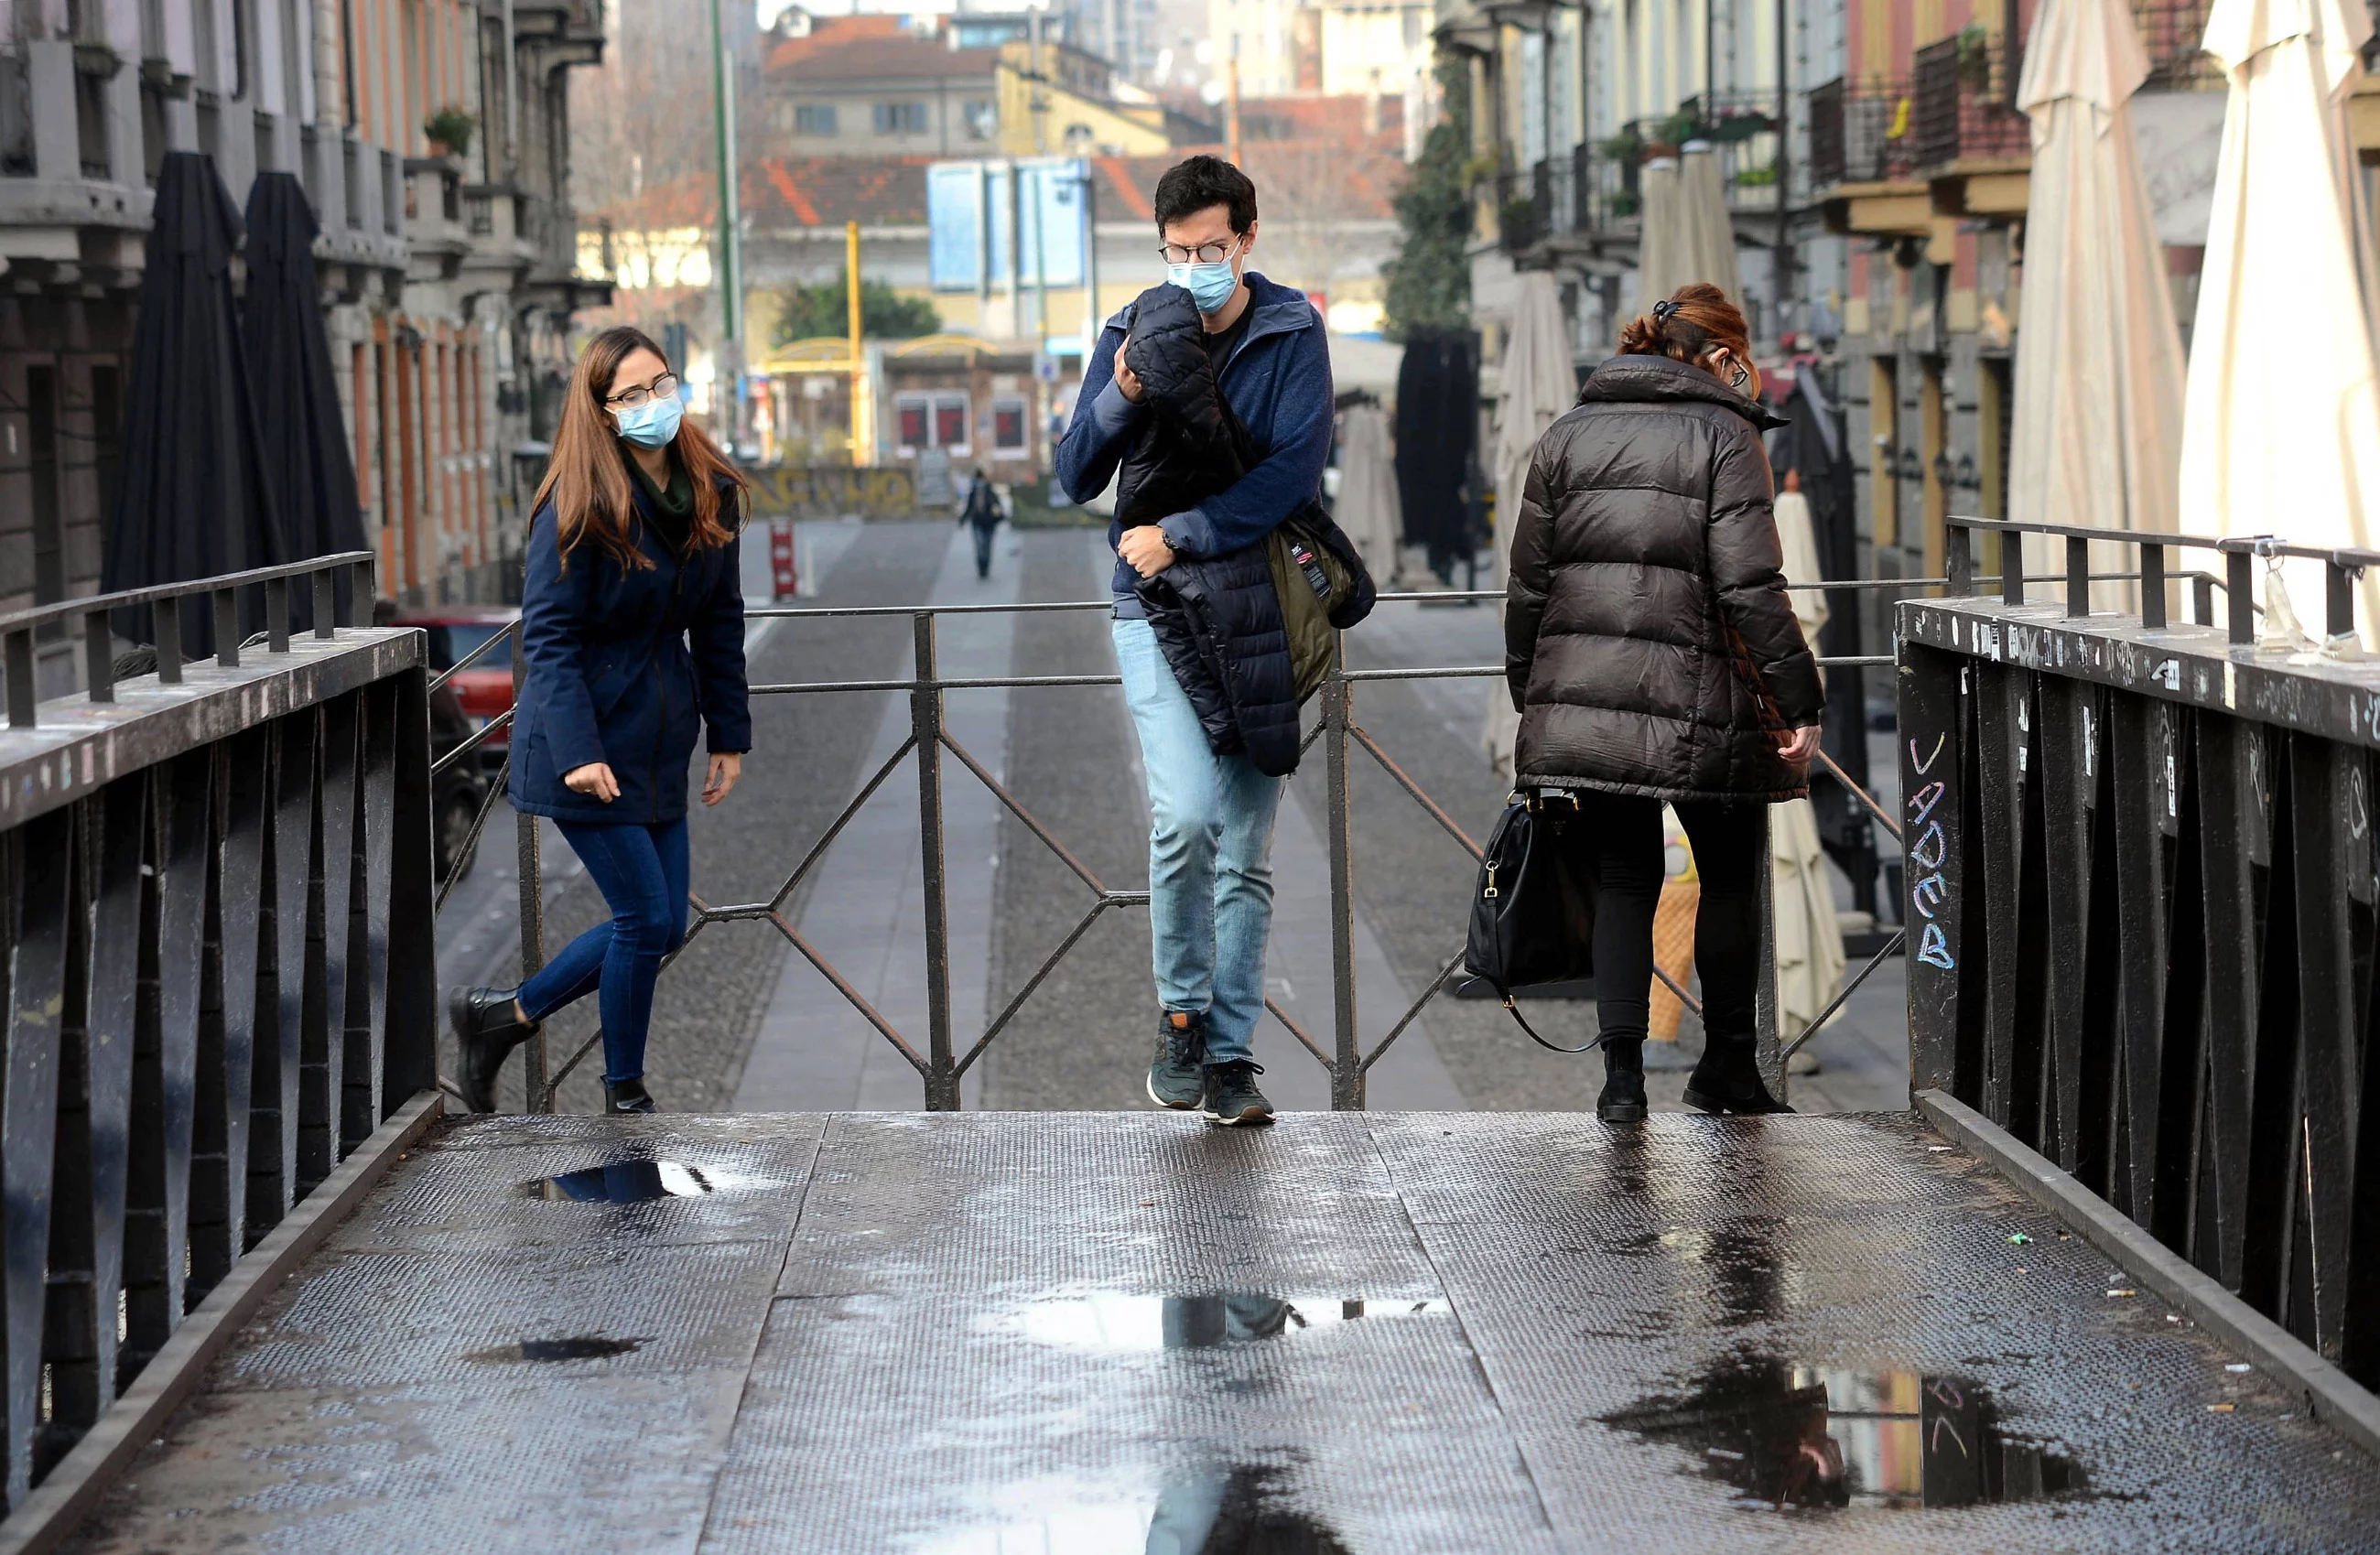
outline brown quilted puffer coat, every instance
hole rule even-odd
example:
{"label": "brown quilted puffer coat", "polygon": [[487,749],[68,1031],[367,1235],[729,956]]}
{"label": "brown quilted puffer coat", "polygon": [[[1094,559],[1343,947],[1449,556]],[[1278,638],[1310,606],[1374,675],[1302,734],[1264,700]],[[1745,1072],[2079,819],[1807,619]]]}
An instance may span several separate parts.
{"label": "brown quilted puffer coat", "polygon": [[1512,538],[1505,625],[1508,678],[1521,717],[1515,767],[1519,786],[1585,786],[1669,800],[1786,800],[1806,794],[1806,778],[1779,759],[1772,734],[1820,722],[1824,700],[1816,667],[1784,591],[1770,467],[1759,433],[1774,419],[1699,368],[1653,355],[1618,356],[1596,369],[1576,407],[1550,426],[1536,450]]}

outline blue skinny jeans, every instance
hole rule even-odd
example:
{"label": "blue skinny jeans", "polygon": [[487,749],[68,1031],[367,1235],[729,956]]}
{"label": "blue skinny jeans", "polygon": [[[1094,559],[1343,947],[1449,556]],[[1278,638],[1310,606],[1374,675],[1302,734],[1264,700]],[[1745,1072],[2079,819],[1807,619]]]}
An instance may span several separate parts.
{"label": "blue skinny jeans", "polygon": [[612,910],[613,917],[581,933],[521,988],[517,996],[525,1014],[539,1022],[597,989],[605,1057],[605,1080],[613,1084],[642,1076],[657,976],[663,959],[684,942],[688,910],[689,856],[686,821],[683,819],[659,825],[556,823]]}

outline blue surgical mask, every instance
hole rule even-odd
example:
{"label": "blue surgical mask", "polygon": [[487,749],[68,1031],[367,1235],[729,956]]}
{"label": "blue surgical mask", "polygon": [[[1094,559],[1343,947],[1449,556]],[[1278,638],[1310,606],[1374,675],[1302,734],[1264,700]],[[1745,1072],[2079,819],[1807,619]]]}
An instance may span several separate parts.
{"label": "blue surgical mask", "polygon": [[648,448],[659,448],[668,445],[676,435],[682,418],[684,406],[681,398],[674,394],[655,398],[641,406],[614,410],[619,435],[627,442]]}
{"label": "blue surgical mask", "polygon": [[1214,262],[1196,262],[1167,266],[1168,282],[1188,291],[1200,312],[1210,315],[1219,312],[1226,305],[1240,282],[1232,262],[1227,260]]}

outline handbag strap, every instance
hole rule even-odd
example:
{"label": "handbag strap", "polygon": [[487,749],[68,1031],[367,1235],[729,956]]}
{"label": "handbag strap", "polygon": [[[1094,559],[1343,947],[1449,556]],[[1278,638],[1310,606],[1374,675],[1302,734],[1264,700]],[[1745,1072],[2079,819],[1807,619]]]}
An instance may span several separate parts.
{"label": "handbag strap", "polygon": [[1508,991],[1500,990],[1504,1008],[1524,1032],[1541,1047],[1552,1052],[1573,1055],[1588,1051],[1603,1044],[1604,1039],[1600,1034],[1577,1047],[1564,1047],[1549,1041],[1533,1028],[1518,1010],[1513,995]]}

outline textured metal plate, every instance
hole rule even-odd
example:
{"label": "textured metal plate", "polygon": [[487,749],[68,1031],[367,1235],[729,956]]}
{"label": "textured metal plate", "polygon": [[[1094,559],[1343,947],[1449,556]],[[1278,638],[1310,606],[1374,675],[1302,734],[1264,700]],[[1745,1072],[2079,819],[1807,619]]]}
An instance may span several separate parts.
{"label": "textured metal plate", "polygon": [[[1168,1114],[998,1114],[475,1122],[414,1156],[242,1341],[111,1501],[86,1549],[919,1550],[1298,1549],[1323,1552],[1781,1549],[2359,1549],[2380,1518],[2380,1469],[2144,1294],[2010,1188],[1904,1116],[1721,1121],[1664,1114],[1624,1133],[1572,1114],[1297,1116],[1265,1133],[1213,1130]],[[1943,1509],[1778,1509],[1730,1484],[1721,1455],[1604,1418],[1694,1396],[1716,1377],[1786,1377],[1797,1367],[1959,1377],[1987,1390],[2000,1430],[2081,1465],[2088,1488],[2050,1499]],[[516,1184],[548,1172],[641,1154],[784,1182],[782,1188],[623,1206],[532,1202]]]}

